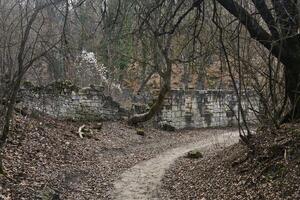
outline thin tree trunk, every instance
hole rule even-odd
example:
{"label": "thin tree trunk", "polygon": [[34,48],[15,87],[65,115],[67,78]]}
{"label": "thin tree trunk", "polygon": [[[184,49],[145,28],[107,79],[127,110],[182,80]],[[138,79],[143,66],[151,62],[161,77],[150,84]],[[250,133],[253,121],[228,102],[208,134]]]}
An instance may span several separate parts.
{"label": "thin tree trunk", "polygon": [[19,90],[22,78],[22,76],[19,76],[16,81],[13,87],[13,89],[11,94],[8,98],[7,105],[7,109],[5,115],[4,123],[0,140],[0,174],[4,174],[3,164],[2,159],[3,159],[2,155],[3,147],[5,146],[6,140],[7,140],[11,124],[11,122],[13,115],[15,105],[17,97],[17,94]]}

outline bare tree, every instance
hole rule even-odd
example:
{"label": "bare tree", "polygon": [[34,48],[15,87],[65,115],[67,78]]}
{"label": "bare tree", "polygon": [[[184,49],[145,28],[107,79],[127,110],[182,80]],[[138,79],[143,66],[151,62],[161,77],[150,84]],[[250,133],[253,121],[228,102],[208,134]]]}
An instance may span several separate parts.
{"label": "bare tree", "polygon": [[[25,74],[33,65],[37,60],[44,56],[59,43],[60,39],[53,35],[53,41],[45,40],[43,29],[45,25],[42,13],[44,9],[50,6],[57,5],[64,0],[46,1],[32,1],[28,0],[26,1],[6,1],[5,8],[9,10],[6,16],[5,26],[9,31],[6,33],[8,34],[6,43],[1,47],[1,51],[6,54],[7,54],[8,60],[11,60],[7,75],[9,78],[6,84],[6,90],[2,98],[4,106],[3,111],[3,127],[1,128],[0,143],[0,149],[2,150],[7,138],[8,137],[18,92],[23,78]],[[0,172],[3,173],[2,165],[0,165]]]}
{"label": "bare tree", "polygon": [[[179,27],[185,28],[183,27],[191,22],[188,20],[184,20],[189,13],[194,16],[198,13],[190,13],[191,9],[185,10],[189,4],[182,1],[155,1],[151,2],[137,1],[136,15],[138,22],[137,31],[140,35],[138,36],[144,35],[149,38],[152,44],[151,47],[151,51],[153,55],[152,64],[154,68],[154,73],[158,73],[162,81],[158,96],[154,103],[151,107],[148,112],[141,114],[137,114],[129,119],[129,124],[134,124],[147,121],[149,120],[159,112],[162,107],[165,98],[171,88],[171,84],[172,66],[181,62],[190,62],[195,61],[194,57],[187,59],[189,61],[182,61],[182,57],[183,53],[188,47],[192,46],[193,40],[190,40],[189,37],[183,39],[184,35],[188,32],[180,31]],[[149,76],[150,78],[152,75],[152,71]],[[177,41],[181,38],[180,42]],[[198,31],[197,27],[195,31]]]}

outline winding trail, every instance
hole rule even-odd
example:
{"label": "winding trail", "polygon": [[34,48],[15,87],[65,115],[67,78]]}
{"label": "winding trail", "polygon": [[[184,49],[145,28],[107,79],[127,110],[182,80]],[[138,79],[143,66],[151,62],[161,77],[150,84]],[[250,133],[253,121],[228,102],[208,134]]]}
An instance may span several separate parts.
{"label": "winding trail", "polygon": [[161,180],[165,172],[170,166],[177,158],[194,149],[199,149],[204,152],[210,149],[213,149],[215,145],[228,146],[238,142],[239,138],[239,134],[238,131],[234,131],[219,135],[210,137],[204,140],[199,141],[166,151],[156,157],[146,161],[141,162],[124,172],[121,176],[119,180],[114,183],[114,190],[112,195],[115,200],[138,200],[159,199],[159,191],[161,184]]}

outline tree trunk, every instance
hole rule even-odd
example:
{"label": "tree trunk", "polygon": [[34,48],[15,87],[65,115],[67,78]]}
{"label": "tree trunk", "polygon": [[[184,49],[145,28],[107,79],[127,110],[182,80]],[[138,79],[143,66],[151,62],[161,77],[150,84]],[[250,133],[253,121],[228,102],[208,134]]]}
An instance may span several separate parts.
{"label": "tree trunk", "polygon": [[141,114],[134,115],[133,117],[128,120],[128,124],[131,125],[136,125],[136,124],[150,120],[156,113],[160,111],[160,110],[163,105],[165,97],[170,90],[170,83],[171,73],[168,73],[167,77],[163,77],[164,79],[164,83],[161,88],[157,99],[153,106],[152,106],[148,112]]}
{"label": "tree trunk", "polygon": [[285,51],[287,56],[283,59],[283,63],[285,66],[285,86],[286,94],[290,102],[291,107],[289,112],[284,116],[281,122],[281,123],[285,123],[300,119],[300,41],[299,43],[300,36],[298,33],[296,36],[288,38],[285,42],[283,51]]}
{"label": "tree trunk", "polygon": [[281,122],[281,123],[285,123],[300,119],[300,57],[298,63],[292,63],[286,66],[285,73],[285,80],[286,78],[285,84],[286,94],[289,98],[291,107],[289,111],[283,118]]}
{"label": "tree trunk", "polygon": [[21,81],[23,76],[21,74],[17,79],[15,83],[12,87],[13,87],[11,93],[8,97],[7,104],[7,108],[5,114],[4,124],[2,130],[2,132],[0,136],[0,174],[4,174],[4,172],[2,160],[3,159],[2,156],[4,146],[8,137],[9,132],[13,115],[15,105],[17,97],[18,92],[20,87]]}

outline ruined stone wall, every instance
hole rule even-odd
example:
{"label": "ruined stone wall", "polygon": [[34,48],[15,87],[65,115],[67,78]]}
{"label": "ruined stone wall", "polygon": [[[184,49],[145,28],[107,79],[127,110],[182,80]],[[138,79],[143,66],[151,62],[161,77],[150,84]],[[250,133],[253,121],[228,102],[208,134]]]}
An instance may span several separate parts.
{"label": "ruined stone wall", "polygon": [[[30,86],[24,88],[19,92],[22,97],[22,107],[26,107],[29,111],[36,111],[57,118],[79,120],[118,120],[128,116],[128,112],[124,109],[115,101],[111,97],[104,95],[104,88],[85,88],[81,89],[67,82],[65,83],[55,83],[49,86],[42,87],[42,88]],[[169,124],[177,129],[192,128],[219,127],[234,126],[238,124],[237,116],[238,110],[238,103],[236,95],[233,91],[215,90],[199,90],[195,91],[173,90],[165,100],[163,108],[156,118],[156,124],[160,125]],[[251,123],[255,123],[256,117],[253,110],[259,110],[258,105],[258,98],[249,91],[243,98],[242,105],[245,110],[247,120]],[[250,100],[251,104],[247,101]]]}
{"label": "ruined stone wall", "polygon": [[64,89],[59,91],[51,89],[42,88],[38,90],[36,89],[24,89],[20,91],[22,98],[22,106],[27,108],[32,111],[37,111],[41,113],[49,115],[56,118],[78,120],[117,120],[121,118],[126,115],[126,111],[120,107],[121,106],[110,97],[104,95],[103,91],[95,89],[90,88],[86,88],[75,90]]}
{"label": "ruined stone wall", "polygon": [[[184,90],[173,90],[165,100],[163,108],[156,121],[160,124],[167,124],[171,125],[177,129],[192,128],[221,127],[234,126],[238,124],[237,116],[238,110],[238,101],[234,91],[214,90],[182,91]],[[255,123],[256,117],[253,110],[259,111],[258,102],[258,98],[249,92],[243,96],[242,105],[245,111],[245,114],[249,123]],[[250,104],[248,100],[250,100]]]}

